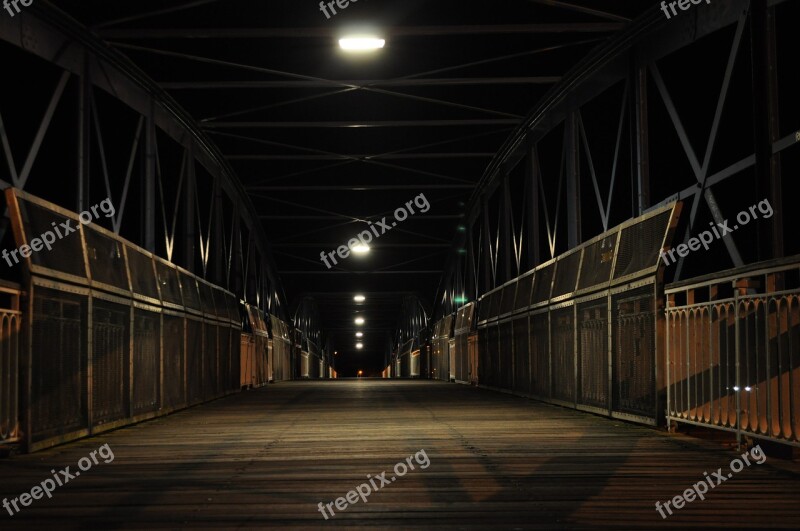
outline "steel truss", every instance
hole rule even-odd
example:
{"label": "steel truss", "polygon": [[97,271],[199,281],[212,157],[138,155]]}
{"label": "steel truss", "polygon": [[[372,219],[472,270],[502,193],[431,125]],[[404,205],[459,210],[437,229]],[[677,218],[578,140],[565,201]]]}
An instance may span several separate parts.
{"label": "steel truss", "polygon": [[[468,205],[468,222],[463,233],[458,234],[437,297],[436,319],[452,313],[466,301],[470,301],[621,222],[678,199],[687,202],[687,225],[678,236],[684,244],[707,224],[734,218],[743,205],[730,197],[746,195],[748,200],[768,198],[776,211],[772,219],[759,221],[756,238],[735,234],[722,239],[729,263],[716,264],[718,269],[784,255],[784,214],[781,210],[781,155],[789,149],[795,158],[800,134],[779,128],[779,119],[793,120],[780,109],[775,11],[794,7],[791,0],[733,0],[716,3],[690,17],[680,17],[667,21],[656,5],[612,39],[595,49],[551,90],[509,138],[487,168]],[[708,127],[688,112],[690,105],[676,99],[677,88],[689,83],[674,66],[677,57],[714,52],[725,71],[720,80],[697,80],[718,90]],[[660,167],[677,159],[687,170],[680,176],[664,176]],[[720,145],[732,135],[731,122],[748,147]],[[687,276],[687,262],[683,257],[672,272],[676,281]],[[661,149],[654,137],[672,139],[673,150]],[[708,43],[726,41],[724,56]],[[705,139],[702,149],[697,150],[697,129]],[[744,99],[751,107],[732,107]],[[744,179],[748,193],[739,192]],[[783,95],[791,92],[790,87],[781,87]]]}
{"label": "steel truss", "polygon": [[[76,213],[108,196],[117,209],[108,229],[228,290],[269,313],[286,318],[284,296],[258,214],[234,172],[215,145],[186,112],[136,66],[66,14],[42,1],[28,8],[24,15],[0,23],[0,40],[30,54],[28,75],[39,69],[59,73],[47,101],[37,101],[28,95],[15,101],[0,101],[0,179],[6,185],[33,192]],[[51,153],[44,147],[55,115],[66,112],[77,117],[70,149]],[[40,120],[32,141],[25,147],[24,133],[4,124],[3,118],[13,112]],[[73,196],[58,196],[48,188],[53,179],[72,181]],[[58,175],[44,170],[59,167]],[[64,151],[75,150],[65,157]]]}

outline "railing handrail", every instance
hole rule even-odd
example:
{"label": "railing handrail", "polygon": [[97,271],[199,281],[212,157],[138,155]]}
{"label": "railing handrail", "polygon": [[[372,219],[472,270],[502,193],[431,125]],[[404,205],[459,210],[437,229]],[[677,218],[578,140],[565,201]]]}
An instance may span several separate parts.
{"label": "railing handrail", "polygon": [[675,282],[665,286],[665,293],[668,294],[676,293],[694,288],[704,287],[736,280],[741,278],[789,270],[800,266],[800,254],[791,256],[750,264]]}

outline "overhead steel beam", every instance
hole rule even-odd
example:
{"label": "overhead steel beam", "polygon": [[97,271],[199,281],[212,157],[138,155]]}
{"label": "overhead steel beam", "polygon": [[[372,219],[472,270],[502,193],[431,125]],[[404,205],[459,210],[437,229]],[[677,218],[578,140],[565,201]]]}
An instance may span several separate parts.
{"label": "overhead steel beam", "polygon": [[190,3],[137,14],[121,18],[110,20],[106,22],[95,25],[93,29],[105,28],[110,26],[134,21],[184,10],[219,1],[220,0],[198,0]]}
{"label": "overhead steel beam", "polygon": [[[367,92],[438,105],[518,119],[523,117],[513,114],[459,103],[372,87],[357,87],[318,77],[277,70],[253,65],[243,64],[184,53],[122,43],[111,43],[120,48],[209,64],[218,65],[291,78],[298,80],[324,82],[339,89],[332,92],[310,96],[296,100],[289,100],[293,102],[306,100],[338,94],[355,90],[361,90]],[[240,110],[233,113],[225,114],[226,118],[235,114],[246,114],[260,111],[276,106],[271,104],[266,106],[262,106]],[[222,117],[210,117],[201,121],[206,122]]]}
{"label": "overhead steel beam", "polygon": [[[263,215],[259,219],[276,221],[283,220],[299,221],[306,220],[322,221],[329,220],[342,220],[342,215]],[[436,220],[459,219],[463,219],[463,216],[458,214],[450,215],[433,215],[417,214],[405,221],[416,220]]]}
{"label": "overhead steel beam", "polygon": [[[411,242],[407,243],[373,243],[372,248],[406,248],[410,247],[419,248],[448,248],[451,246],[451,242],[443,243],[422,243]],[[274,248],[323,248],[330,246],[331,242],[325,243],[312,243],[304,242],[302,243],[276,243],[271,246]]]}
{"label": "overhead steel beam", "polygon": [[487,125],[498,126],[518,125],[522,122],[517,119],[485,119],[441,120],[432,119],[428,120],[393,120],[371,121],[316,121],[282,122],[247,121],[205,122],[201,125],[207,129],[254,128],[372,128],[395,127],[457,127]]}
{"label": "overhead steel beam", "polygon": [[[365,87],[445,86],[500,85],[521,85],[554,84],[561,80],[561,76],[531,76],[527,77],[494,77],[472,78],[446,78],[412,79],[368,80],[343,80],[335,82],[345,85]],[[285,81],[200,81],[178,82],[160,82],[159,84],[162,88],[172,90],[204,90],[237,89],[302,88],[314,88],[329,87],[330,83],[318,81],[303,81],[287,80]]]}
{"label": "overhead steel beam", "polygon": [[[435,173],[399,165],[371,159],[347,159],[346,161],[342,161],[341,164],[352,162],[358,162],[423,175],[449,181],[465,183],[472,185],[472,183],[463,179],[443,175]],[[248,139],[257,143],[291,149],[313,154],[320,155],[335,156],[340,157],[344,155],[328,151],[260,139]],[[221,133],[216,134],[235,138],[243,138],[236,135]]]}
{"label": "overhead steel beam", "polygon": [[278,274],[283,275],[312,275],[319,276],[320,274],[329,275],[441,275],[444,270],[425,270],[391,271],[327,271],[323,269],[316,269],[318,270],[306,271],[300,271],[296,270],[290,271],[278,271]]}
{"label": "overhead steel beam", "polygon": [[349,160],[356,159],[375,160],[379,159],[386,160],[429,159],[490,158],[494,156],[494,153],[485,152],[487,153],[414,153],[391,155],[343,155],[339,156],[335,155],[231,155],[226,158],[232,161],[243,161],[247,160],[260,161],[316,161]]}
{"label": "overhead steel beam", "polygon": [[[294,38],[337,38],[339,29],[331,25],[326,26],[297,28],[140,28],[106,29],[99,31],[100,36],[107,39],[241,39]],[[542,24],[418,26],[388,28],[385,34],[389,37],[432,36],[451,36],[527,34],[594,33],[609,33],[620,29],[625,25],[620,23],[546,23]]]}
{"label": "overhead steel beam", "polygon": [[546,5],[573,11],[596,16],[607,19],[625,23],[631,21],[628,18],[603,11],[569,3],[558,0],[529,0],[535,3]]}
{"label": "overhead steel beam", "polygon": [[321,191],[378,191],[401,190],[451,190],[458,189],[471,190],[475,187],[471,184],[453,184],[431,185],[411,184],[413,185],[327,185],[305,186],[245,186],[246,190],[261,192],[298,192]]}

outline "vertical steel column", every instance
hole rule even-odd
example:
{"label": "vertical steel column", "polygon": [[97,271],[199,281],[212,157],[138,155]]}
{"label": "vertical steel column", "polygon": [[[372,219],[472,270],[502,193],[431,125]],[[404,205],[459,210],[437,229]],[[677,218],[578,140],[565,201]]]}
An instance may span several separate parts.
{"label": "vertical steel column", "polygon": [[650,194],[649,147],[649,122],[647,92],[647,69],[637,58],[635,52],[631,72],[631,78],[633,87],[631,104],[633,108],[630,114],[632,121],[631,133],[632,155],[634,157],[633,172],[632,176],[635,180],[635,184],[632,189],[635,195],[632,213],[633,217],[641,215],[651,205]]}
{"label": "vertical steel column", "polygon": [[757,198],[768,197],[776,213],[768,223],[759,223],[759,236],[757,240],[758,260],[783,257],[783,224],[781,202],[782,189],[780,155],[773,153],[772,147],[779,135],[779,123],[777,80],[777,61],[775,35],[775,7],[767,7],[767,0],[752,0],[750,11],[754,136],[756,163],[756,182]]}
{"label": "vertical steel column", "polygon": [[475,268],[475,251],[473,238],[474,232],[474,223],[468,223],[465,227],[467,249],[466,247],[467,260],[464,296],[471,300],[477,300],[479,292],[478,285],[477,272]]}
{"label": "vertical steel column", "polygon": [[484,286],[483,293],[490,291],[494,286],[494,269],[492,261],[491,242],[488,207],[488,198],[484,196],[482,199],[482,220],[483,250],[484,272]]}
{"label": "vertical steel column", "polygon": [[572,249],[581,243],[581,225],[580,176],[579,141],[578,113],[574,110],[568,114],[565,124],[565,146],[564,144],[566,167],[566,189],[568,248]]}
{"label": "vertical steel column", "polygon": [[83,57],[83,71],[79,80],[78,103],[78,142],[77,178],[76,197],[76,211],[80,212],[89,206],[88,202],[90,175],[91,147],[91,129],[92,89],[90,63],[90,55],[85,51]]}
{"label": "vertical steel column", "polygon": [[154,97],[150,96],[148,113],[146,121],[146,143],[145,147],[146,153],[145,162],[143,200],[143,247],[148,251],[155,253],[155,233],[156,211],[155,205],[156,199],[156,144],[155,103]]}
{"label": "vertical steel column", "polygon": [[214,181],[214,185],[215,195],[213,200],[215,204],[214,209],[213,230],[210,236],[208,253],[212,255],[208,257],[211,267],[211,271],[209,277],[214,282],[222,286],[226,286],[223,261],[224,246],[223,245],[223,227],[222,223],[224,214],[223,210],[222,189],[219,176]]}
{"label": "vertical steel column", "polygon": [[[195,271],[196,220],[195,209],[196,178],[195,169],[194,142],[192,140],[187,147],[186,157],[187,159],[183,205],[184,211],[183,221],[184,227],[183,258],[185,268],[191,272]],[[246,300],[246,293],[244,297]]]}
{"label": "vertical steel column", "polygon": [[[502,270],[502,279],[498,280],[498,284],[506,282],[517,275],[512,275],[512,256],[514,256],[513,250],[511,228],[511,204],[509,180],[509,172],[505,170],[501,188],[502,195],[501,200],[501,205],[500,240],[498,248],[498,261],[501,255],[503,263]],[[502,246],[502,252],[499,251]]]}
{"label": "vertical steel column", "polygon": [[539,203],[540,176],[538,155],[538,151],[534,145],[530,147],[525,169],[526,173],[525,179],[526,183],[526,195],[525,200],[528,204],[527,214],[526,218],[528,235],[528,259],[530,268],[535,267],[541,263],[540,250]]}

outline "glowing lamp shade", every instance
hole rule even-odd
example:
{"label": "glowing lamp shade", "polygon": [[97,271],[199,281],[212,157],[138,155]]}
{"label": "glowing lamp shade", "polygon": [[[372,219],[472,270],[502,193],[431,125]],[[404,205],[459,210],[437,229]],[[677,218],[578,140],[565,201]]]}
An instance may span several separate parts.
{"label": "glowing lamp shade", "polygon": [[364,318],[360,317],[359,317],[355,319],[355,324],[358,325],[363,325],[365,322]]}
{"label": "glowing lamp shade", "polygon": [[364,302],[365,300],[365,296],[363,295],[355,295],[354,297],[354,301],[357,302]]}
{"label": "glowing lamp shade", "polygon": [[361,342],[357,343],[356,344],[356,349],[363,349],[363,343],[359,343]]}
{"label": "glowing lamp shade", "polygon": [[340,39],[339,42],[340,49],[350,52],[365,52],[377,50],[383,48],[385,44],[385,40],[374,36],[348,36]]}
{"label": "glowing lamp shade", "polygon": [[363,332],[356,332],[355,336],[359,338],[363,337]]}
{"label": "glowing lamp shade", "polygon": [[368,245],[364,244],[358,244],[354,246],[351,249],[354,254],[359,254],[361,255],[366,254],[370,252],[370,248]]}

